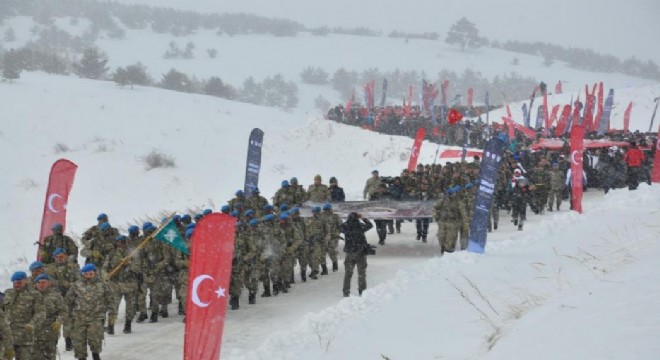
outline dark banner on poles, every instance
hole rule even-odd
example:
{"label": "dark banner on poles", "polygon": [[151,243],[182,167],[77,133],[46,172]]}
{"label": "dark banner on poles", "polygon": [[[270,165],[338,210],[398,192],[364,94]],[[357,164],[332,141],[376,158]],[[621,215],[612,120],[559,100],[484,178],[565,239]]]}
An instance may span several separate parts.
{"label": "dark banner on poles", "polygon": [[473,214],[470,226],[470,233],[467,251],[479,253],[484,253],[486,244],[488,223],[497,180],[499,168],[502,162],[502,156],[506,146],[507,139],[505,135],[501,134],[493,138],[486,144],[481,162],[479,183],[479,187],[476,194]]}
{"label": "dark banner on poles", "polygon": [[184,339],[184,360],[217,360],[220,356],[224,323],[227,307],[234,243],[236,219],[227,214],[213,213],[204,217],[196,226],[191,241],[194,245],[191,249],[191,253],[187,293],[186,316]]}
{"label": "dark banner on poles", "polygon": [[606,133],[610,126],[610,120],[613,103],[614,90],[610,89],[607,97],[604,104],[603,110],[597,131],[597,135],[602,135]]}
{"label": "dark banner on poles", "polygon": [[[56,223],[62,224],[64,231],[66,228],[66,216],[69,193],[74,181],[77,165],[70,161],[65,159],[60,159],[53,164],[50,171],[49,180],[43,212],[39,241],[40,250],[43,243],[44,237],[50,235],[52,226]],[[37,259],[42,259],[38,250]]]}
{"label": "dark banner on poles", "polygon": [[258,128],[252,130],[250,135],[247,156],[246,172],[244,190],[247,199],[258,186],[259,175],[261,163],[261,153],[263,142],[263,131]]}

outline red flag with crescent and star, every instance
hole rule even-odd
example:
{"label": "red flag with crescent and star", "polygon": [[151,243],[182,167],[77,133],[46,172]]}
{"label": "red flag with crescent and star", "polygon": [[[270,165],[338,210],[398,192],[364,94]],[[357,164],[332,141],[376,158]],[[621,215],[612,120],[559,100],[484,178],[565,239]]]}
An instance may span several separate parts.
{"label": "red flag with crescent and star", "polygon": [[[62,225],[64,231],[66,228],[66,215],[69,193],[72,186],[77,168],[77,165],[70,161],[65,159],[59,159],[52,165],[50,173],[43,213],[39,241],[39,247],[43,246],[43,241],[45,237],[51,234],[53,224],[58,223]],[[37,259],[41,260],[38,250]]]}
{"label": "red flag with crescent and star", "polygon": [[234,245],[236,218],[227,214],[213,213],[203,217],[197,224],[191,239],[191,253],[187,294],[184,348],[184,360],[215,360],[219,359],[222,341],[222,336],[226,313]]}
{"label": "red flag with crescent and star", "polygon": [[584,146],[585,124],[574,124],[571,130],[570,138],[571,164],[571,180],[572,202],[573,209],[579,213],[582,213],[582,206],[581,202],[583,193],[583,152]]}
{"label": "red flag with crescent and star", "polygon": [[426,134],[426,128],[422,127],[417,130],[416,135],[407,168],[410,171],[415,171],[418,160],[419,155],[422,145],[424,139]]}

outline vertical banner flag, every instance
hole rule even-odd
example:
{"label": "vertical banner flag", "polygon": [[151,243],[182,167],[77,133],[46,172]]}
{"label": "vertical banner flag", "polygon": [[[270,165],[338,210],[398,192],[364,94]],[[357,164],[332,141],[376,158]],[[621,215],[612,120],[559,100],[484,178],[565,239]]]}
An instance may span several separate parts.
{"label": "vertical banner flag", "polygon": [[537,114],[536,121],[534,129],[539,130],[543,128],[543,125],[545,121],[545,116],[544,109],[543,105],[539,105],[537,109]]}
{"label": "vertical banner flag", "polygon": [[597,135],[602,135],[606,133],[609,128],[612,106],[613,108],[613,103],[614,89],[610,89],[606,100],[605,101],[598,130],[597,131]]}
{"label": "vertical banner flag", "polygon": [[347,117],[349,113],[350,114],[353,102],[354,102],[355,98],[355,88],[353,88],[351,97],[350,98],[345,106],[345,114]]}
{"label": "vertical banner flag", "polygon": [[515,128],[513,124],[513,120],[511,120],[511,118],[506,117],[502,117],[502,119],[505,125],[507,126],[508,130],[508,137],[512,142],[514,138],[515,140]]}
{"label": "vertical banner flag", "polygon": [[485,97],[486,115],[486,125],[489,125],[489,114],[490,110],[489,99],[489,94],[490,93],[486,92]]}
{"label": "vertical banner flag", "polygon": [[523,119],[526,119],[528,114],[527,102],[526,104],[525,101],[522,105],[521,110],[522,108],[523,115]]}
{"label": "vertical banner flag", "polygon": [[544,122],[544,126],[545,130],[544,133],[546,136],[549,129],[548,123],[549,119],[549,110],[548,105],[547,92],[545,92],[543,96],[543,112],[544,118],[543,116]]}
{"label": "vertical banner flag", "polygon": [[530,104],[528,108],[529,111],[526,118],[524,118],[524,126],[530,128],[531,117],[531,113],[533,108],[533,105],[536,95],[537,88],[535,88],[530,98]]}
{"label": "vertical banner flag", "polygon": [[554,105],[551,111],[551,113],[549,117],[546,121],[546,127],[548,130],[549,131],[550,129],[556,121],[557,119],[558,112],[561,106],[559,105]]}
{"label": "vertical banner flag", "polygon": [[250,135],[247,155],[246,174],[245,178],[244,191],[246,198],[249,198],[258,185],[261,161],[261,154],[264,132],[258,128],[254,128]]}
{"label": "vertical banner flag", "polygon": [[62,224],[64,231],[66,228],[66,216],[69,193],[72,186],[77,168],[77,165],[70,161],[65,159],[59,159],[53,164],[51,168],[43,212],[39,241],[39,248],[36,259],[41,260],[40,251],[45,236],[50,235],[52,226],[56,223]]}
{"label": "vertical banner flag", "polygon": [[658,133],[657,140],[655,144],[654,162],[651,175],[651,181],[655,183],[660,183],[660,125],[658,128]]}
{"label": "vertical banner flag", "polygon": [[629,126],[631,113],[633,105],[632,99],[624,112],[624,114],[623,129],[626,134],[629,132]]}
{"label": "vertical banner flag", "polygon": [[561,79],[555,86],[555,94],[562,94],[562,84]]}
{"label": "vertical banner flag", "polygon": [[581,124],[573,124],[571,131],[570,140],[571,162],[571,180],[572,202],[573,210],[582,213],[582,206],[581,202],[583,193],[583,146],[585,131],[585,125]]}
{"label": "vertical banner flag", "polygon": [[422,145],[424,139],[426,134],[426,128],[422,127],[417,130],[413,146],[409,160],[408,166],[408,170],[412,172],[415,171],[419,155]]}
{"label": "vertical banner flag", "polygon": [[656,103],[650,122],[650,124],[648,132],[651,132],[655,117],[657,112],[658,106],[660,103],[660,97],[656,97],[654,100]]}
{"label": "vertical banner flag", "polygon": [[470,123],[468,119],[464,124],[463,129],[463,143],[461,157],[461,161],[464,162],[466,158],[467,154],[468,144],[470,133]]}
{"label": "vertical banner flag", "polygon": [[564,133],[568,125],[570,114],[571,116],[571,106],[569,105],[565,105],[562,111],[562,113],[558,121],[557,126],[555,130],[555,136],[557,137],[561,137]]}
{"label": "vertical banner flag", "polygon": [[385,107],[386,98],[388,83],[387,79],[383,79],[382,92],[380,107],[383,108]]}
{"label": "vertical banner flag", "polygon": [[600,122],[601,120],[604,107],[604,95],[603,82],[600,82],[598,88],[598,96],[597,101],[596,114],[594,118],[594,126],[592,130],[593,131],[598,131],[600,127]]}
{"label": "vertical banner flag", "polygon": [[488,141],[484,149],[480,169],[479,187],[475,196],[473,214],[470,225],[469,239],[467,250],[476,253],[484,253],[487,239],[487,230],[490,219],[490,212],[495,192],[499,168],[502,163],[502,155],[505,149],[507,140],[506,136],[500,132],[500,135],[494,137]]}
{"label": "vertical banner flag", "polygon": [[197,224],[190,243],[192,243],[187,294],[185,333],[184,338],[184,360],[218,360],[221,352],[222,336],[226,313],[233,254],[236,219],[227,214],[212,213],[201,219]]}
{"label": "vertical banner flag", "polygon": [[584,111],[582,124],[586,125],[585,126],[585,131],[590,131],[593,127],[593,110],[595,103],[595,97],[593,93],[588,93],[588,87],[589,86],[585,85],[586,99],[586,107]]}

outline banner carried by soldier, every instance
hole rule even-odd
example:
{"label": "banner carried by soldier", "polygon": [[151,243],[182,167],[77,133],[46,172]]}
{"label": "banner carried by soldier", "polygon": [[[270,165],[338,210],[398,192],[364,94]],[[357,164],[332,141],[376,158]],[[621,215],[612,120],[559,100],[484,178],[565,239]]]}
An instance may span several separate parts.
{"label": "banner carried by soldier", "polygon": [[414,171],[416,166],[423,141],[426,134],[426,128],[422,127],[417,130],[416,135],[411,153],[409,160],[407,169],[410,171]]}
{"label": "banner carried by soldier", "polygon": [[179,232],[173,218],[170,218],[168,222],[164,225],[162,225],[158,232],[152,236],[157,240],[160,241],[178,250],[187,255],[189,255],[189,249],[186,243]]}
{"label": "banner carried by soldier", "polygon": [[261,161],[261,153],[263,142],[263,138],[264,132],[258,128],[252,130],[249,139],[249,143],[247,155],[246,174],[245,178],[244,191],[246,199],[250,197],[254,189],[258,188],[258,184]]}
{"label": "banner carried by soldier", "polygon": [[[53,164],[51,168],[42,219],[39,241],[39,247],[43,246],[43,241],[46,236],[50,234],[52,226],[57,223],[61,224],[64,232],[66,225],[66,216],[69,193],[73,183],[77,169],[77,165],[70,161],[65,159],[59,159]],[[37,259],[41,261],[39,250],[37,254]]]}
{"label": "banner carried by soldier", "polygon": [[470,226],[468,245],[467,250],[476,253],[484,253],[486,244],[488,224],[490,220],[490,212],[492,205],[499,169],[503,160],[502,156],[506,146],[506,138],[503,134],[497,137],[493,137],[486,145],[484,151],[480,169],[479,187],[475,197],[473,214]]}
{"label": "banner carried by soldier", "polygon": [[191,241],[196,245],[192,247],[188,281],[184,346],[184,360],[216,360],[220,357],[223,330],[227,306],[233,254],[236,219],[228,214],[212,213],[202,218],[195,228]]}
{"label": "banner carried by soldier", "polygon": [[[333,212],[343,218],[347,218],[349,213],[354,212],[358,212],[367,218],[376,219],[406,219],[429,218],[433,217],[433,209],[434,201],[405,201],[384,200],[380,201],[349,201],[338,203],[332,203]],[[300,209],[300,213],[302,217],[312,217],[312,209],[316,206],[323,206],[321,203],[306,202]]]}

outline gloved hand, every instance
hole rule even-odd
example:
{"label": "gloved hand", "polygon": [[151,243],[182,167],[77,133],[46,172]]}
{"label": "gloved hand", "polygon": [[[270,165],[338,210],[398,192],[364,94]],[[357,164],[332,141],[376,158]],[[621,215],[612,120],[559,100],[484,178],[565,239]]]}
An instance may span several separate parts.
{"label": "gloved hand", "polygon": [[34,326],[31,324],[29,323],[24,326],[26,327],[24,327],[27,332],[32,333],[34,329]]}
{"label": "gloved hand", "polygon": [[55,320],[52,324],[51,327],[53,331],[57,334],[59,334],[62,325],[61,322],[59,320]]}
{"label": "gloved hand", "polygon": [[15,355],[15,352],[13,348],[9,347],[5,349],[5,358],[8,359],[14,359]]}
{"label": "gloved hand", "polygon": [[39,258],[42,259],[48,258],[49,254],[45,251],[41,250],[40,252],[39,250]]}
{"label": "gloved hand", "polygon": [[94,250],[92,253],[92,257],[97,258],[102,258],[102,254],[97,250]]}

